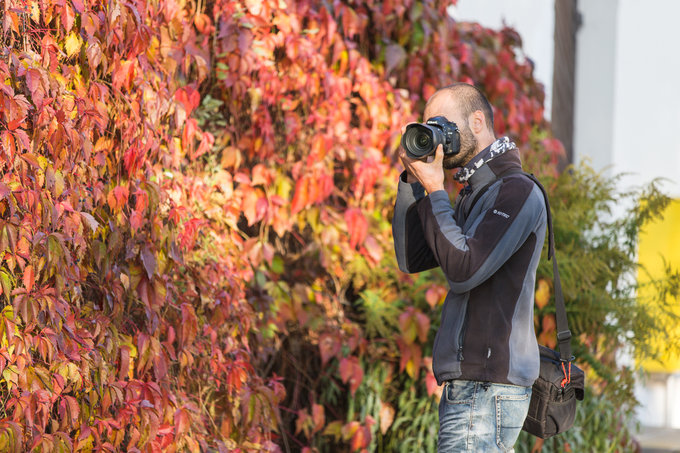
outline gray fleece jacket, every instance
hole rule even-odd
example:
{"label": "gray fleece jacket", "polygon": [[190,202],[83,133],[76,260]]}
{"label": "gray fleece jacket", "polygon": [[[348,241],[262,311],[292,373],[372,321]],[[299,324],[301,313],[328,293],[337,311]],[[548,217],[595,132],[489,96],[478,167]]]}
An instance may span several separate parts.
{"label": "gray fleece jacket", "polygon": [[[545,237],[547,216],[544,198],[540,189],[521,170],[519,151],[515,148],[485,163],[474,172],[468,181],[469,186],[453,207],[445,190],[425,195],[423,185],[406,183],[404,173],[400,178],[392,225],[395,250],[399,268],[406,273],[414,273],[440,266],[447,278],[450,288],[443,306],[440,325],[433,348],[433,371],[438,383],[458,379],[531,386],[539,375],[539,352],[534,330],[533,306],[536,271]],[[468,209],[477,192],[492,182],[467,215],[462,207]],[[496,176],[509,173],[502,180]]]}

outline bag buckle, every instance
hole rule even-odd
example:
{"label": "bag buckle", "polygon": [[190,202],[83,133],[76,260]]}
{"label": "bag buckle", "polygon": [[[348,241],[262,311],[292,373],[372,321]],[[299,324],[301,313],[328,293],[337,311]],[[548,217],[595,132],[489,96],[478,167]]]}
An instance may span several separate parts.
{"label": "bag buckle", "polygon": [[557,337],[558,341],[570,340],[572,338],[572,334],[570,330],[568,328],[566,331],[562,331],[557,333]]}

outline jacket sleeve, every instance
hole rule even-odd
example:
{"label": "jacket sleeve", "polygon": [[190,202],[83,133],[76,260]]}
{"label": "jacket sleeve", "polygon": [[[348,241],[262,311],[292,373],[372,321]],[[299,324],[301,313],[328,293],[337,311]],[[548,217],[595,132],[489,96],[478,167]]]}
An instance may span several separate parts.
{"label": "jacket sleeve", "polygon": [[392,224],[392,228],[395,252],[398,264],[400,270],[407,273],[416,273],[439,266],[425,238],[420,217],[416,207],[425,197],[424,187],[419,183],[408,184],[405,180],[405,172],[400,177]]}
{"label": "jacket sleeve", "polygon": [[465,235],[453,219],[453,210],[446,191],[437,191],[424,198],[417,206],[426,240],[436,259],[450,282],[452,290],[460,293],[469,291],[483,282],[497,271],[521,246],[533,231],[539,231],[539,224],[546,221],[544,199],[539,189],[528,179],[516,177],[504,179],[496,190],[490,190],[479,200],[480,210],[476,221],[477,225],[470,229],[472,235]]}

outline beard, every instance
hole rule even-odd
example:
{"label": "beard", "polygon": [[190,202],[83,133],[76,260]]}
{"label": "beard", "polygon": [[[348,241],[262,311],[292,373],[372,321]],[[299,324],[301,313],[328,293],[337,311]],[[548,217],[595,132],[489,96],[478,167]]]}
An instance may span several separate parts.
{"label": "beard", "polygon": [[478,142],[474,135],[472,133],[468,125],[466,123],[465,127],[459,130],[460,142],[460,151],[456,154],[449,156],[445,156],[443,160],[443,167],[446,169],[451,169],[463,167],[466,164],[474,157]]}

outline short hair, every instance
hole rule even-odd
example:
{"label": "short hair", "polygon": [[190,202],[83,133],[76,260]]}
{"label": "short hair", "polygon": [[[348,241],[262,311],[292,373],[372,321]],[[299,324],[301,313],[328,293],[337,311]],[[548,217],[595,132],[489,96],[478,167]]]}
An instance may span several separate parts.
{"label": "short hair", "polygon": [[447,91],[456,98],[463,113],[466,118],[475,111],[481,110],[485,117],[487,128],[494,132],[494,120],[493,109],[490,103],[484,94],[476,87],[467,83],[459,82],[444,87],[437,91]]}

